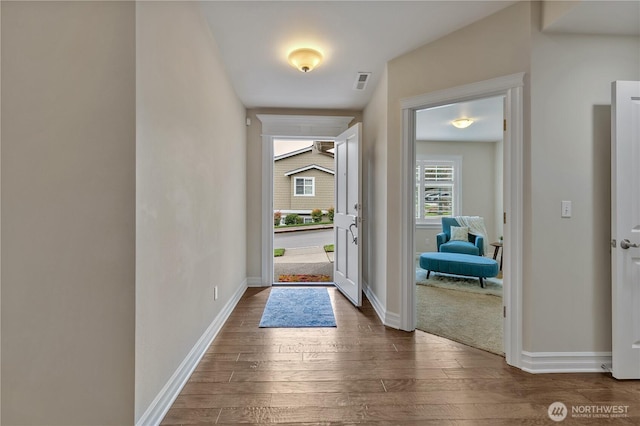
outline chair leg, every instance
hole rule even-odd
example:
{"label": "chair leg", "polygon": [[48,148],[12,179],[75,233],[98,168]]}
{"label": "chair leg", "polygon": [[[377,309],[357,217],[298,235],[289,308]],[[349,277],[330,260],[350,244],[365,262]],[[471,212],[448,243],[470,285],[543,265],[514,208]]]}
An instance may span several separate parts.
{"label": "chair leg", "polygon": [[484,281],[485,280],[481,277],[479,277],[480,283],[481,288],[485,288]]}
{"label": "chair leg", "polygon": [[432,271],[427,271],[426,279],[427,278],[428,280],[430,276],[430,272]]}

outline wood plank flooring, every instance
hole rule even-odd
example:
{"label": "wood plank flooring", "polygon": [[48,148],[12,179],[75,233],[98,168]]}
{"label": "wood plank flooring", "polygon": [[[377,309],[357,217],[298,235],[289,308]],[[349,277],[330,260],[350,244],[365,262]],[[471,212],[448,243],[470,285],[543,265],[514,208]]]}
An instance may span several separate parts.
{"label": "wood plank flooring", "polygon": [[608,374],[559,374],[533,375],[508,366],[501,357],[418,331],[409,333],[387,328],[381,324],[369,302],[365,300],[363,309],[355,309],[335,288],[329,288],[338,328],[279,329],[258,327],[270,289],[249,288],[163,420],[162,425],[213,424],[261,424],[336,425],[340,424],[454,426],[487,425],[553,425],[547,414],[548,405],[559,400],[569,407],[581,405],[592,406],[628,405],[627,418],[580,418],[569,416],[561,424],[598,425],[640,425],[640,381],[616,381]]}

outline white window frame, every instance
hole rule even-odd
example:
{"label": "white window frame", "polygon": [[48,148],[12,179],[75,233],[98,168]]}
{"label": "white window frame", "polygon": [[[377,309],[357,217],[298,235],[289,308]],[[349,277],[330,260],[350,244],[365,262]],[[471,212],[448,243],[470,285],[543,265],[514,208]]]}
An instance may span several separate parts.
{"label": "white window frame", "polygon": [[[293,188],[293,195],[297,197],[311,197],[315,196],[315,177],[294,177]],[[299,179],[306,180],[311,180],[311,194],[298,194],[297,191],[297,182]],[[303,188],[306,188],[307,184],[303,182]]]}
{"label": "white window frame", "polygon": [[452,188],[453,192],[452,201],[452,217],[459,216],[462,210],[462,156],[456,155],[416,155],[416,168],[420,168],[419,176],[421,180],[416,180],[416,186],[419,186],[417,198],[415,201],[417,209],[416,214],[416,226],[422,228],[440,228],[442,223],[441,221],[443,216],[436,216],[424,217],[425,184],[423,179],[425,166],[430,165],[446,164],[453,166],[453,177]]}
{"label": "white window frame", "polygon": [[311,217],[305,217],[307,216],[303,217],[303,223],[305,224],[309,223],[313,223],[313,218]]}

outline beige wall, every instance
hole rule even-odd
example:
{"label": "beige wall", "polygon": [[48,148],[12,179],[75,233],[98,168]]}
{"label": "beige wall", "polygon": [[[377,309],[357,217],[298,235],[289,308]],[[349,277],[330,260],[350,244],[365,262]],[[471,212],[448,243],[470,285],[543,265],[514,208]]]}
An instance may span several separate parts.
{"label": "beige wall", "polygon": [[[189,2],[140,2],[137,6],[137,140],[136,349],[136,420],[140,417],[235,291],[245,284],[246,272],[246,143],[245,110],[232,89],[207,26],[201,15],[197,4]],[[219,288],[219,300],[213,301],[213,285]]]}
{"label": "beige wall", "polygon": [[[288,176],[284,176],[288,172],[314,164],[334,171],[334,156],[320,153],[313,148],[311,151],[282,159],[274,162],[274,210],[311,210],[315,208],[326,210],[335,204],[334,198],[335,182],[334,175],[315,169]],[[295,177],[315,177],[315,196],[294,196],[294,187]]]}
{"label": "beige wall", "polygon": [[564,16],[573,8],[580,4],[582,0],[569,0],[565,1],[561,0],[543,0],[541,3],[541,20],[540,20],[542,29],[546,29],[553,25],[556,21]]}
{"label": "beige wall", "polygon": [[[529,285],[525,294],[525,349],[537,351],[611,351],[611,341],[610,190],[610,120],[611,82],[615,80],[640,80],[640,37],[628,37],[546,34],[534,30],[531,79],[531,174],[532,214],[530,225],[533,231],[529,243],[531,249]],[[560,218],[561,200],[571,200],[573,204],[573,218]]]}
{"label": "beige wall", "polygon": [[383,309],[386,305],[387,283],[386,279],[387,249],[387,236],[386,232],[387,212],[387,144],[388,90],[388,74],[386,68],[364,112],[363,133],[362,140],[363,144],[362,151],[363,202],[365,211],[363,225],[363,280],[379,301]]}
{"label": "beige wall", "polygon": [[[395,59],[388,63],[388,88],[387,171],[387,222],[379,225],[386,227],[387,241],[386,271],[387,289],[387,308],[391,314],[398,314],[400,309],[401,264],[399,254],[402,248],[400,215],[402,163],[401,154],[401,120],[400,101],[404,98],[520,72],[530,72],[530,36],[531,6],[527,1],[509,7],[495,14]],[[525,104],[528,104],[528,87],[525,87]],[[527,129],[524,143],[528,145]],[[525,206],[529,205],[525,195]],[[374,119],[382,118],[379,113]]]}
{"label": "beige wall", "polygon": [[247,242],[247,278],[259,278],[261,274],[261,257],[262,197],[262,124],[257,117],[258,114],[335,116],[354,116],[351,125],[362,121],[362,113],[358,111],[342,110],[327,110],[319,109],[315,110],[268,108],[256,108],[247,110],[247,116],[251,122],[247,129],[247,146],[246,165],[247,175],[246,179],[247,185],[247,213],[246,220]]}
{"label": "beige wall", "polygon": [[127,2],[2,2],[2,166],[2,424],[91,425],[126,425],[134,422],[135,221],[135,4]]}
{"label": "beige wall", "polygon": [[[496,142],[417,141],[416,146],[416,155],[454,155],[462,157],[462,180],[461,184],[462,198],[461,202],[462,208],[460,215],[479,216],[484,218],[488,236],[487,245],[496,240],[499,236],[496,231],[495,224],[495,216],[500,214],[495,211],[497,195],[495,191],[498,168],[502,169],[502,164],[495,164],[495,150]],[[436,229],[417,225],[415,233],[415,240],[416,252],[436,251],[436,234],[442,232],[441,226]],[[492,254],[488,245],[486,255]]]}

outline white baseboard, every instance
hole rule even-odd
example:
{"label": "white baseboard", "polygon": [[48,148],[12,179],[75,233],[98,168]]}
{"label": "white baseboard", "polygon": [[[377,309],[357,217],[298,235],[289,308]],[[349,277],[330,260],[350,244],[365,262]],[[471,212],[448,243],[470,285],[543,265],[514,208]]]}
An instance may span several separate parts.
{"label": "white baseboard", "polygon": [[199,339],[149,406],[135,424],[141,426],[159,425],[162,420],[193,372],[213,340],[217,335],[237,304],[247,288],[247,278],[238,287],[232,296]]}
{"label": "white baseboard", "polygon": [[384,320],[385,325],[391,328],[397,329],[399,330],[401,329],[400,324],[400,315],[396,313],[388,312],[387,310],[385,317],[385,322]]}
{"label": "white baseboard", "polygon": [[363,291],[369,301],[374,309],[380,320],[384,323],[384,317],[385,309],[384,307],[376,296],[372,291],[368,284],[363,279]]}
{"label": "white baseboard", "polygon": [[263,284],[262,279],[261,277],[248,277],[247,280],[247,286],[250,287],[264,287],[267,285]]}
{"label": "white baseboard", "polygon": [[597,372],[606,372],[611,364],[612,356],[611,352],[532,352],[522,351],[522,370],[535,374],[542,373],[574,373]]}
{"label": "white baseboard", "polygon": [[370,287],[367,283],[363,281],[363,290],[366,296],[372,305],[376,313],[384,325],[392,328],[399,329],[400,327],[400,319],[399,315],[387,312],[385,307],[373,292]]}

